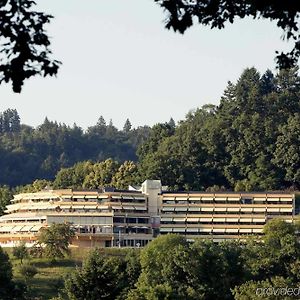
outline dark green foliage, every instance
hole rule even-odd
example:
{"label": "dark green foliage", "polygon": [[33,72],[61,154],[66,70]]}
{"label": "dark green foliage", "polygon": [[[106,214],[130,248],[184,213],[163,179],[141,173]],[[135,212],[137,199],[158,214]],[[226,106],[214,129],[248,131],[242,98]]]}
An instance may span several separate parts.
{"label": "dark green foliage", "polygon": [[231,241],[216,243],[209,239],[196,241],[188,243],[183,236],[172,234],[162,235],[155,239],[143,249],[120,249],[119,253],[127,254],[117,258],[105,256],[101,251],[97,249],[91,252],[85,261],[83,267],[68,275],[65,280],[65,291],[69,300],[82,299],[155,300],[172,300],[176,299],[193,300],[267,299],[293,299],[288,297],[282,298],[276,296],[264,297],[256,294],[257,288],[269,288],[298,287],[300,280],[300,245],[297,237],[298,225],[290,224],[279,219],[275,219],[268,222],[264,229],[264,235],[255,239],[250,238],[243,242]]}
{"label": "dark green foliage", "polygon": [[300,264],[300,243],[296,233],[299,229],[299,225],[289,224],[278,218],[267,223],[264,228],[265,235],[262,238],[263,243],[255,241],[248,244],[248,252],[246,252],[246,263],[254,279],[261,280],[269,279],[275,276],[281,276],[285,278],[289,278],[294,282],[298,282],[299,278]]}
{"label": "dark green foliage", "polygon": [[[91,127],[84,133],[81,128],[76,126],[70,127],[45,120],[43,124],[35,129],[22,125],[19,130],[0,133],[0,183],[13,186],[30,182],[38,178],[45,178],[21,190],[35,191],[47,186],[97,189],[103,187],[112,186],[123,189],[129,185],[139,183],[146,179],[159,179],[172,190],[232,190],[241,191],[295,189],[299,188],[300,146],[299,138],[300,134],[300,80],[297,69],[284,70],[275,75],[269,70],[261,76],[255,68],[245,70],[235,84],[229,82],[218,106],[206,105],[187,114],[186,118],[176,125],[172,118],[168,123],[156,124],[150,129],[146,127],[118,131],[110,121],[108,126],[102,116],[96,125]],[[138,146],[139,163],[135,163],[135,151]],[[54,183],[47,182],[55,178]]]}
{"label": "dark green foliage", "polygon": [[26,243],[20,243],[19,245],[14,247],[13,250],[13,255],[18,259],[20,259],[20,263],[22,264],[23,260],[24,259],[28,257],[28,250],[25,244]]}
{"label": "dark green foliage", "polygon": [[16,109],[8,109],[2,113],[0,113],[0,132],[1,134],[6,133],[10,133],[19,132],[20,130],[20,118]]}
{"label": "dark green foliage", "polygon": [[131,290],[128,295],[128,299],[207,299],[232,299],[232,294],[230,289],[235,286],[244,283],[246,279],[246,271],[244,267],[243,249],[239,243],[235,242],[226,242],[217,244],[210,240],[200,240],[190,244],[186,242],[184,237],[177,235],[165,235],[157,238],[141,251],[141,274],[136,285],[136,288]]}
{"label": "dark green foliage", "polygon": [[266,294],[264,296],[256,294],[256,288],[273,288],[276,290],[279,288],[298,288],[300,280],[299,271],[300,273],[300,243],[296,233],[299,231],[299,225],[289,224],[279,219],[275,219],[267,223],[264,228],[264,236],[262,236],[262,241],[257,240],[253,240],[247,243],[243,251],[245,267],[249,273],[249,277],[247,281],[233,289],[234,299],[240,300],[245,299],[294,299],[298,296],[289,296]]}
{"label": "dark green foliage", "polygon": [[0,299],[11,299],[9,298],[13,293],[12,270],[12,268],[8,255],[4,252],[2,248],[0,246],[0,283],[1,281],[0,288]]}
{"label": "dark green foliage", "polygon": [[[290,297],[286,295],[286,296],[279,294],[272,293],[272,287],[277,293],[280,289],[291,288],[297,288],[298,286],[292,284],[291,280],[278,276],[277,276],[269,280],[257,281],[250,280],[240,286],[236,286],[232,291],[235,300],[291,300],[298,299],[294,296]],[[265,289],[266,293],[263,289]],[[296,294],[297,296],[297,291]]]}
{"label": "dark green foliage", "polygon": [[65,289],[69,300],[85,300],[116,299],[127,285],[126,272],[126,264],[120,258],[110,257],[111,258],[105,257],[98,250],[94,250],[84,262],[83,267],[68,276],[65,281]]}
{"label": "dark green foliage", "polygon": [[245,70],[235,85],[229,81],[219,106],[207,105],[188,114],[185,120],[180,122],[177,127],[173,129],[167,124],[160,124],[153,127],[148,140],[138,149],[140,175],[142,179],[151,178],[158,178],[172,190],[211,190],[217,188],[243,191],[285,189],[292,187],[296,189],[300,187],[299,167],[300,163],[299,154],[300,150],[299,141],[300,130],[299,126],[300,120],[300,80],[296,69],[284,70],[275,76],[268,70],[262,77],[254,67]]}
{"label": "dark green foliage", "polygon": [[130,291],[128,299],[200,299],[204,299],[201,283],[195,278],[195,259],[184,237],[176,235],[167,235],[165,236],[160,236],[148,245],[141,253],[141,263],[142,271],[137,283],[136,289]]}
{"label": "dark green foliage", "polygon": [[9,109],[0,114],[0,184],[6,184],[13,187],[30,183],[37,179],[53,180],[56,174],[60,169],[69,167],[80,161],[92,160],[93,161],[101,161],[110,158],[119,162],[130,160],[136,160],[136,148],[140,144],[147,138],[150,128],[146,126],[142,127],[134,128],[127,132],[118,130],[111,124],[107,126],[104,119],[100,117],[97,125],[91,127],[85,132],[75,124],[72,127],[50,121],[46,118],[44,122],[35,129],[25,125],[20,125],[20,119],[18,113],[14,110]]}
{"label": "dark green foliage", "polygon": [[132,125],[129,119],[126,119],[123,129],[123,131],[127,133],[130,132],[130,131],[132,127]]}
{"label": "dark green foliage", "polygon": [[153,153],[157,150],[159,146],[161,141],[165,138],[169,137],[173,135],[175,129],[168,123],[164,123],[162,124],[158,124],[154,125],[151,129],[150,135],[146,142],[142,144],[138,151],[139,158],[142,158],[149,153]]}
{"label": "dark green foliage", "polygon": [[3,300],[19,300],[24,299],[24,294],[26,290],[26,288],[23,283],[15,282],[13,280],[12,266],[11,264],[8,255],[4,252],[2,248],[0,246],[0,299]]}
{"label": "dark green foliage", "polygon": [[289,117],[286,124],[282,125],[279,129],[279,134],[277,138],[276,145],[276,150],[273,161],[279,167],[285,170],[285,179],[295,185],[295,187],[299,187],[300,177],[300,113],[296,113]]}
{"label": "dark green foliage", "polygon": [[19,271],[21,275],[25,278],[25,281],[27,281],[33,278],[38,272],[37,268],[33,265],[29,264],[24,264],[19,267]]}
{"label": "dark green foliage", "polygon": [[13,194],[9,187],[7,186],[0,186],[0,215],[2,215],[4,213],[6,205],[10,204],[10,200],[13,198]]}
{"label": "dark green foliage", "polygon": [[244,267],[243,251],[240,243],[234,241],[224,242],[217,244],[210,240],[199,240],[191,245],[193,256],[195,259],[195,277],[198,282],[202,284],[203,299],[218,299],[222,300],[228,299],[232,299],[231,288],[244,282],[247,278],[247,273]]}
{"label": "dark green foliage", "polygon": [[255,19],[262,18],[267,19],[271,21],[275,21],[278,27],[284,31],[284,38],[295,42],[294,47],[289,53],[281,53],[276,56],[278,66],[283,69],[295,66],[300,55],[300,37],[298,33],[299,27],[299,20],[300,6],[295,4],[295,2],[290,0],[284,1],[271,1],[267,0],[253,1],[247,1],[237,0],[233,1],[227,0],[199,1],[173,0],[174,1],[164,0],[155,0],[167,13],[166,28],[183,33],[197,21],[202,25],[208,26],[213,29],[214,28],[222,29],[227,25],[234,22],[238,18],[242,19],[248,16]]}
{"label": "dark green foliage", "polygon": [[40,75],[44,77],[56,75],[60,64],[59,61],[50,59],[51,52],[49,48],[50,42],[44,27],[51,20],[52,16],[32,10],[36,3],[30,0],[14,1],[16,0],[5,0],[0,2],[0,36],[4,39],[1,45],[2,56],[0,70],[0,83],[12,81],[13,92],[20,93],[24,80],[36,75]]}
{"label": "dark green foliage", "polygon": [[129,249],[125,257],[126,268],[125,273],[126,271],[126,278],[128,282],[127,287],[127,289],[135,288],[134,287],[140,275],[141,271],[140,252],[140,250],[134,249]]}
{"label": "dark green foliage", "polygon": [[71,241],[75,234],[73,230],[69,224],[52,224],[50,227],[44,228],[41,231],[38,237],[39,244],[44,244],[43,252],[46,257],[54,258],[63,258],[64,256],[69,254],[69,245]]}
{"label": "dark green foliage", "polygon": [[[289,224],[279,219],[276,219],[268,222],[264,229],[263,241],[250,239],[242,243],[231,241],[215,243],[211,240],[197,240],[189,245],[181,235],[166,235],[158,237],[141,251],[141,274],[135,288],[128,293],[128,299],[132,300],[159,299],[203,299],[208,300],[239,299],[260,299],[255,292],[258,287],[264,288],[273,287],[277,288],[288,287],[298,287],[299,282],[300,254],[300,245],[297,237],[298,225]],[[265,297],[264,299],[282,299],[277,297],[269,298]]]}

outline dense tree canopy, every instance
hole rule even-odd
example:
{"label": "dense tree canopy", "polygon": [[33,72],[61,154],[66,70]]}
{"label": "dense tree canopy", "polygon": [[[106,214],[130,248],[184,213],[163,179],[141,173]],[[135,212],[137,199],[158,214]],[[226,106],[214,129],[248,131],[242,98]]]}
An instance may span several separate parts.
{"label": "dense tree canopy", "polygon": [[8,109],[2,113],[0,113],[0,134],[9,133],[19,132],[20,130],[20,118],[16,109]]}
{"label": "dense tree canopy", "polygon": [[12,276],[13,278],[12,270],[12,266],[9,260],[7,253],[6,254],[0,246],[0,283],[1,281],[0,290],[0,298],[3,299],[10,299],[10,298],[13,293],[13,287]]}
{"label": "dense tree canopy", "polygon": [[93,163],[89,161],[80,162],[69,168],[62,168],[57,174],[53,183],[53,188],[63,188],[86,189],[96,189],[108,187],[114,187],[120,189],[127,189],[129,185],[135,184],[139,183],[139,179],[137,165],[132,161],[125,161],[122,165],[116,161],[111,159],[106,160],[101,162]]}
{"label": "dense tree canopy", "polygon": [[146,126],[124,130],[119,130],[111,123],[107,126],[103,117],[100,117],[96,125],[88,128],[85,132],[75,124],[72,127],[50,121],[46,118],[44,122],[36,128],[31,127],[20,123],[20,118],[16,110],[12,109],[8,109],[0,114],[0,184],[6,184],[11,186],[15,186],[30,183],[36,179],[40,179],[53,180],[56,174],[60,169],[69,167],[80,161],[91,160],[100,162],[109,158],[121,162],[128,160],[136,160],[136,149],[148,136],[150,128]]}
{"label": "dense tree canopy", "polygon": [[256,190],[267,190],[293,188],[299,188],[299,156],[300,150],[299,146],[300,80],[296,69],[284,70],[275,76],[269,71],[262,75],[254,68],[246,69],[235,84],[229,82],[218,106],[206,105],[188,114],[173,131],[167,130],[166,123],[153,127],[148,140],[138,149],[139,161],[139,169],[144,178],[161,178],[164,183],[174,190],[180,190],[230,189],[251,191]]}
{"label": "dense tree canopy", "polygon": [[199,285],[194,281],[193,274],[194,269],[192,253],[184,237],[177,235],[159,236],[143,250],[141,254],[141,263],[142,271],[135,289],[130,292],[129,299],[179,299],[201,299],[201,291],[198,289]]}
{"label": "dense tree canopy", "polygon": [[82,300],[115,299],[119,300],[126,299],[126,295],[129,289],[133,287],[140,273],[139,255],[137,250],[129,250],[127,254],[124,258],[112,257],[106,257],[97,249],[90,252],[83,264],[82,268],[77,270],[66,278],[65,283],[65,289],[69,300]]}
{"label": "dense tree canopy", "polygon": [[[297,234],[299,230],[299,224],[289,224],[279,219],[275,219],[267,223],[264,228],[264,234],[261,238],[261,241],[257,240],[250,240],[246,245],[243,251],[245,269],[249,275],[247,281],[241,284],[236,286],[233,290],[234,299],[238,300],[247,299],[271,299],[275,300],[284,299],[295,299],[299,295],[297,289],[300,282],[299,270],[300,272],[300,246]],[[278,294],[278,288],[296,288],[295,294]],[[269,289],[269,294],[263,294],[262,289]],[[277,293],[272,294],[272,287]]]}
{"label": "dense tree canopy", "polygon": [[[246,239],[242,242],[234,241],[225,241],[217,244],[210,239],[204,239],[187,242],[185,237],[173,234],[161,235],[148,244],[140,253],[137,249],[131,249],[126,255],[119,258],[103,256],[99,250],[91,252],[81,268],[68,276],[65,282],[65,289],[69,300],[76,299],[80,300],[89,299],[147,300],[171,300],[175,299],[194,300],[226,300],[291,299],[297,298],[298,289],[300,281],[299,273],[300,245],[297,237],[298,225],[287,223],[279,219],[275,219],[268,222],[264,229],[264,235],[258,237]],[[262,294],[268,289],[269,293],[285,287],[295,288],[295,295],[274,294]]]}
{"label": "dense tree canopy", "polygon": [[12,186],[29,183],[37,179],[41,179],[22,189],[24,191],[36,191],[47,186],[62,188],[67,187],[92,189],[110,186],[122,189],[127,188],[129,184],[137,184],[146,179],[161,179],[164,185],[168,185],[170,190],[201,190],[216,191],[225,189],[240,191],[296,189],[300,188],[300,138],[300,80],[297,69],[283,70],[277,74],[267,71],[262,75],[253,67],[244,71],[235,83],[229,82],[218,105],[207,104],[187,114],[185,119],[176,124],[172,119],[168,122],[156,124],[151,128],[147,127],[130,128],[128,121],[126,129],[118,130],[110,121],[108,125],[101,116],[96,125],[89,127],[86,132],[76,125],[71,127],[44,119],[44,123],[35,129],[19,123],[19,118],[15,110],[4,111],[1,115],[5,125],[0,133],[0,183]]}
{"label": "dense tree canopy", "polygon": [[254,279],[261,280],[271,279],[276,276],[280,276],[284,278],[288,278],[295,283],[299,282],[300,278],[299,274],[300,268],[300,243],[296,233],[299,229],[299,224],[289,224],[278,218],[267,223],[264,227],[264,234],[261,239],[263,243],[259,241],[254,241],[248,245],[248,251],[246,256],[247,260],[246,266],[247,265]]}

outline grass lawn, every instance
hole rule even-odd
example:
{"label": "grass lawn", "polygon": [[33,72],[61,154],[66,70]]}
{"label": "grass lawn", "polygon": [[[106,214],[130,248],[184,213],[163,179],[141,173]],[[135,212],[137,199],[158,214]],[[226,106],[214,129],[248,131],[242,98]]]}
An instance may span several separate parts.
{"label": "grass lawn", "polygon": [[[27,284],[29,288],[29,295],[32,299],[39,300],[47,300],[58,295],[60,293],[63,297],[63,277],[72,272],[72,271],[81,266],[84,259],[91,249],[87,248],[72,248],[70,257],[53,261],[47,258],[32,258],[23,260],[23,264],[28,263],[32,264],[38,269],[38,273],[32,278],[27,281]],[[24,281],[24,279],[18,270],[21,262],[12,255],[12,249],[5,248],[5,250],[9,255],[13,266],[14,274],[14,278],[18,280]],[[105,248],[103,249],[99,249],[104,255],[113,256],[122,256],[126,255],[126,249],[110,248]]]}
{"label": "grass lawn", "polygon": [[[23,264],[29,263],[33,265],[38,269],[38,273],[32,278],[27,281],[27,284],[29,288],[29,296],[33,299],[46,300],[56,296],[61,293],[63,297],[63,280],[64,276],[71,273],[76,267],[80,267],[84,258],[89,250],[87,249],[72,249],[70,257],[53,261],[47,258],[31,258],[23,260]],[[6,249],[9,255],[13,266],[14,274],[14,278],[17,280],[24,281],[24,279],[18,270],[21,261],[13,257],[12,253],[12,249]]]}
{"label": "grass lawn", "polygon": [[[29,287],[30,295],[31,297],[41,299],[49,299],[55,296],[57,296],[60,291],[62,292],[63,286],[63,279],[65,275],[72,272],[76,266],[80,266],[82,263],[71,259],[60,260],[56,262],[52,262],[48,260],[44,259],[32,259],[31,263],[38,268],[38,273],[31,279],[27,283]],[[17,279],[22,279],[19,274],[16,270],[15,274]]]}

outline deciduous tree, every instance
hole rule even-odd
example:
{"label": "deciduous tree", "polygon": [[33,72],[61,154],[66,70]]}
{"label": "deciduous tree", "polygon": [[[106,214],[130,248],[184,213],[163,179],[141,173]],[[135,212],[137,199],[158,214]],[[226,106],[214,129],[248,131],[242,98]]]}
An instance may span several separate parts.
{"label": "deciduous tree", "polygon": [[69,224],[52,224],[50,227],[44,228],[41,231],[38,237],[39,242],[44,245],[45,245],[43,249],[44,253],[47,257],[54,258],[61,258],[69,254],[69,246],[71,241],[75,234],[73,229],[71,228]]}
{"label": "deciduous tree", "polygon": [[27,258],[28,256],[28,251],[25,243],[23,242],[21,243],[17,246],[16,245],[13,249],[13,254],[17,259],[21,259],[20,260],[21,265],[23,263],[23,259]]}

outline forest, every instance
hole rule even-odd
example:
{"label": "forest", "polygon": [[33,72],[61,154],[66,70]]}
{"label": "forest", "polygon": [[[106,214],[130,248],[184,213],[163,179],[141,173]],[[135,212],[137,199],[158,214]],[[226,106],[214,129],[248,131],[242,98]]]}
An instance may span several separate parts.
{"label": "forest", "polygon": [[96,125],[90,127],[85,131],[74,123],[72,127],[52,121],[50,121],[46,118],[42,124],[36,128],[20,123],[20,117],[18,113],[15,109],[8,109],[0,114],[0,184],[5,184],[13,187],[29,183],[38,178],[52,180],[57,172],[62,168],[69,167],[77,162],[86,160],[101,161],[111,157],[117,161],[136,160],[136,148],[148,137],[150,130],[148,126],[133,128],[129,120],[127,119],[122,130],[118,130],[113,124],[111,119],[107,125],[104,118],[101,115]]}
{"label": "forest", "polygon": [[300,81],[297,68],[282,70],[275,74],[268,70],[262,75],[255,68],[247,68],[235,83],[229,82],[221,98],[218,105],[207,104],[187,113],[185,119],[175,123],[173,119],[150,127],[144,126],[133,128],[128,118],[122,130],[118,130],[111,121],[107,124],[101,115],[97,124],[84,130],[75,124],[72,127],[46,119],[41,125],[35,128],[21,123],[19,113],[12,108],[0,114],[0,174],[1,194],[7,194],[8,190],[21,191],[39,190],[47,185],[57,188],[87,188],[96,189],[109,186],[124,189],[130,184],[137,184],[146,179],[161,179],[163,184],[168,186],[170,190],[204,190],[208,191],[231,190],[239,191],[286,190],[299,190],[300,180]]}

